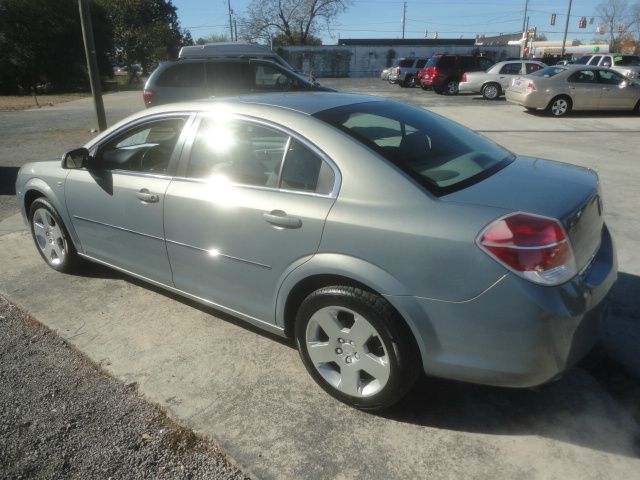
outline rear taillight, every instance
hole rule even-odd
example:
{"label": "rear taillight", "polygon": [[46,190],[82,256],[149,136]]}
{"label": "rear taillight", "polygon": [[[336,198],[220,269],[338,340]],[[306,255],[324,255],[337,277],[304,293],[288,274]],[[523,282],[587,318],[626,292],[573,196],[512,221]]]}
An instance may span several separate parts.
{"label": "rear taillight", "polygon": [[396,69],[396,75],[399,76],[401,75],[401,69],[402,68],[398,67]]}
{"label": "rear taillight", "polygon": [[534,83],[530,81],[527,86],[527,91],[532,92],[537,90],[535,85]]}
{"label": "rear taillight", "polygon": [[461,81],[463,82],[467,82],[468,80],[467,81],[467,76],[466,72],[462,74]]}
{"label": "rear taillight", "polygon": [[155,92],[151,90],[144,89],[143,92],[143,98],[145,105],[150,105],[152,102],[155,95]]}
{"label": "rear taillight", "polygon": [[481,232],[477,242],[480,247],[496,260],[515,273],[528,280],[543,285],[557,285],[565,282],[576,274],[576,263],[569,240],[561,224],[556,219],[523,213],[515,213],[499,219],[493,222]]}

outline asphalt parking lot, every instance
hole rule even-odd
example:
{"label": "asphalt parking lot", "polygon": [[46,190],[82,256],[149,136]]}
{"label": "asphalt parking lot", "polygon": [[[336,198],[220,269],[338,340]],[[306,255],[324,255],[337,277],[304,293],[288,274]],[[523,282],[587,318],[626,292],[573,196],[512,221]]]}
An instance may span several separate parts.
{"label": "asphalt parking lot", "polygon": [[[629,114],[586,113],[557,119],[531,114],[504,101],[488,102],[474,96],[445,97],[417,89],[403,89],[376,79],[326,80],[322,83],[340,90],[383,95],[423,106],[484,134],[518,154],[552,159],[590,167],[600,174],[605,204],[605,217],[617,242],[620,278],[614,290],[614,315],[606,329],[602,349],[611,361],[604,366],[575,367],[560,380],[533,390],[511,390],[476,386],[425,378],[402,404],[381,417],[348,408],[325,395],[307,375],[292,346],[233,319],[102,268],[91,269],[84,275],[60,275],[43,264],[16,214],[10,177],[25,162],[55,157],[89,139],[94,121],[91,100],[81,100],[35,111],[0,113],[0,179],[0,265],[0,293],[24,309],[125,383],[137,382],[145,398],[166,408],[175,420],[213,439],[246,470],[261,478],[561,478],[565,479],[636,478],[640,469],[640,436],[638,400],[616,395],[605,380],[625,370],[624,378],[640,378],[640,308],[640,253],[637,247],[640,234],[640,198],[637,185],[640,174],[640,117]],[[105,96],[109,124],[143,107],[139,91]]]}

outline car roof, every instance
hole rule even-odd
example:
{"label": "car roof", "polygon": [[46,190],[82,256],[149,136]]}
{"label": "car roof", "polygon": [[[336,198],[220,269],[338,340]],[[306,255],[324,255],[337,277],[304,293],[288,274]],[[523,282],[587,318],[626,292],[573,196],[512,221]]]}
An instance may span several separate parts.
{"label": "car roof", "polygon": [[180,102],[165,104],[140,111],[122,120],[89,141],[85,146],[89,148],[98,143],[112,131],[132,122],[151,115],[191,112],[200,112],[215,111],[226,106],[239,105],[262,107],[263,111],[259,113],[268,119],[269,109],[280,109],[293,111],[301,114],[310,116],[321,111],[333,108],[367,102],[395,102],[388,99],[376,96],[334,92],[283,92],[273,93],[242,95],[233,97],[222,97]]}

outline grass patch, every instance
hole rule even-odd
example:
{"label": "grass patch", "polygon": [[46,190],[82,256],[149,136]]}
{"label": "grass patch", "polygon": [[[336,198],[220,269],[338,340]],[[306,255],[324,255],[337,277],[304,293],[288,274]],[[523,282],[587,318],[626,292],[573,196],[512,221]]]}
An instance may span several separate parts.
{"label": "grass patch", "polygon": [[17,111],[34,108],[41,108],[55,105],[61,103],[84,98],[89,97],[91,93],[70,93],[66,94],[45,94],[34,96],[30,95],[0,96],[0,111]]}

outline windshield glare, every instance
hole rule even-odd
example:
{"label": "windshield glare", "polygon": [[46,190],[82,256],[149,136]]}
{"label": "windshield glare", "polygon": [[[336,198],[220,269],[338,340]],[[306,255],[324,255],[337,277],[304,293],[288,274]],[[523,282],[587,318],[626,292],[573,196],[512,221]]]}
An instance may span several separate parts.
{"label": "windshield glare", "polygon": [[421,109],[392,101],[374,101],[339,107],[319,112],[314,116],[336,127],[375,151],[427,186],[434,194],[442,194],[457,190],[482,179],[508,164],[513,157],[511,153],[468,129],[448,120]]}

